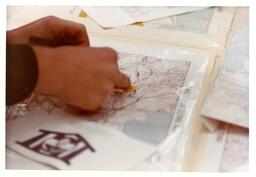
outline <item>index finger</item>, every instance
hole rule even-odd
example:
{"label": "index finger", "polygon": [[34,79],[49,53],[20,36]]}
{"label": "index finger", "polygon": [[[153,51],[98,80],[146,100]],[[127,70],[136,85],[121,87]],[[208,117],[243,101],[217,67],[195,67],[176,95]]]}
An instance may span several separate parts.
{"label": "index finger", "polygon": [[118,72],[115,77],[114,81],[114,85],[116,89],[122,89],[124,90],[129,88],[131,84],[130,78],[125,74],[121,72]]}

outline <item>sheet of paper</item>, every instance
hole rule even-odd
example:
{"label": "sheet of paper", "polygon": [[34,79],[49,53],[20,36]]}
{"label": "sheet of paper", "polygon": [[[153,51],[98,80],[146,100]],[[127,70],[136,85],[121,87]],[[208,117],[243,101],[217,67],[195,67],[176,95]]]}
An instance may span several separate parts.
{"label": "sheet of paper", "polygon": [[171,30],[180,31],[190,32],[207,34],[208,28],[211,22],[212,17],[216,8],[206,8],[208,9],[204,9],[196,11],[178,15],[172,16],[170,16],[154,20],[143,23],[143,26],[146,27],[154,28]]}
{"label": "sheet of paper", "polygon": [[122,130],[126,134],[130,136],[150,143],[157,144],[161,143],[168,135],[168,131],[171,126],[172,121],[179,102],[179,96],[177,93],[184,85],[187,73],[190,65],[190,61],[165,60],[158,58],[143,55],[139,55],[124,53],[119,53],[120,61],[119,59],[120,68],[122,71],[131,77],[132,84],[136,86],[136,92],[129,93],[121,99],[119,95],[111,95],[106,99],[103,105],[103,113],[97,116],[103,117],[100,121],[111,126],[115,126]]}
{"label": "sheet of paper", "polygon": [[7,6],[7,18],[20,19],[36,19],[44,17],[50,15],[57,16],[61,16],[65,17],[66,16],[70,16],[70,13],[71,15],[74,9],[75,11],[75,6],[34,6],[29,5],[25,6]]}
{"label": "sheet of paper", "polygon": [[12,150],[7,147],[6,150],[6,169],[13,169],[18,170],[16,169],[23,170],[32,170],[30,169],[37,170],[55,170],[56,168],[49,166],[45,164],[39,163],[24,156]]}
{"label": "sheet of paper", "polygon": [[249,32],[247,27],[243,29],[238,29],[235,33],[232,39],[226,55],[224,59],[219,72],[216,79],[212,90],[208,97],[203,110],[202,113],[203,116],[226,122],[248,128],[249,124],[248,108],[249,104],[249,92],[248,88],[249,70]]}
{"label": "sheet of paper", "polygon": [[7,123],[7,146],[11,149],[25,156],[38,162],[52,166],[58,169],[77,170],[127,170],[139,163],[152,154],[156,149],[154,146],[135,140],[114,129],[104,126],[79,119],[73,116],[64,115],[64,116],[59,113],[49,115],[48,113],[39,108],[33,110],[25,116],[14,120],[9,120]]}
{"label": "sheet of paper", "polygon": [[63,19],[75,21],[76,18],[72,15],[73,10],[75,10],[75,6],[7,6],[7,30],[10,30],[26,24],[41,18],[48,16],[55,16]]}
{"label": "sheet of paper", "polygon": [[193,11],[199,10],[208,7],[141,7],[137,7],[133,6],[127,7],[123,6],[119,7],[101,6],[83,6],[82,9],[101,26],[105,28],[118,27],[129,25],[136,22],[143,22],[164,17],[180,14]]}

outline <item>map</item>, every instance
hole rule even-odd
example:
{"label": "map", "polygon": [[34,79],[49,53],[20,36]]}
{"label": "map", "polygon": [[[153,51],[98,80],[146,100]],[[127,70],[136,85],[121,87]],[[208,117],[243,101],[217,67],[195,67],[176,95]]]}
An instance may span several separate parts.
{"label": "map", "polygon": [[158,19],[143,23],[143,26],[152,28],[156,28],[170,30],[183,31],[188,32],[201,33],[205,34],[208,32],[208,28],[210,24],[213,15],[216,8],[206,8],[208,9],[203,9],[198,11],[192,12],[187,13],[179,15],[166,17]]}
{"label": "map", "polygon": [[114,93],[105,100],[102,111],[105,115],[101,121],[107,124],[118,128],[128,135],[141,140],[156,144],[161,142],[168,135],[168,131],[179,100],[178,90],[183,87],[190,64],[188,61],[180,61],[166,60],[145,56],[129,54],[123,54],[125,53],[119,55],[121,59],[119,64],[122,71],[131,77],[132,84],[136,86],[136,92],[132,93],[128,93],[120,98],[120,96]]}
{"label": "map", "polygon": [[238,29],[234,35],[230,44],[227,54],[224,59],[217,77],[215,81],[214,86],[208,98],[203,111],[203,116],[209,117],[244,127],[249,127],[249,117],[248,113],[249,107],[249,52],[249,29]]}
{"label": "map", "polygon": [[[157,144],[164,140],[168,134],[179,100],[179,90],[183,87],[191,61],[173,60],[161,59],[147,56],[124,53],[119,53],[119,66],[120,70],[128,75],[131,79],[132,84],[137,88],[134,91],[121,93],[113,92],[106,96],[105,100],[100,110],[95,113],[85,113],[81,115],[82,118],[92,121],[97,121],[98,123],[107,125],[116,128],[120,130],[129,136],[152,144]],[[28,105],[28,110],[32,109],[35,107],[39,106],[50,114],[57,108],[68,110],[68,106],[55,99],[40,95],[36,95]]]}
{"label": "map", "polygon": [[229,126],[229,128],[227,136],[225,143],[223,157],[222,155],[222,160],[220,166],[220,172],[248,172],[249,170],[249,130],[242,127],[234,126]]}

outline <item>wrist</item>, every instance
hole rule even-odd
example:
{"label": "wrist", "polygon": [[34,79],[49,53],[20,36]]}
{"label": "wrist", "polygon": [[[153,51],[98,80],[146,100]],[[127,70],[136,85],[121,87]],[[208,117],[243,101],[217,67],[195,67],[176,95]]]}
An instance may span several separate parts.
{"label": "wrist", "polygon": [[36,55],[38,66],[38,78],[37,83],[35,88],[35,92],[51,96],[56,96],[59,92],[60,85],[58,81],[58,73],[54,72],[56,71],[55,67],[59,65],[57,63],[58,57],[57,59],[55,55],[59,52],[53,51],[57,49],[48,47],[41,46],[33,46]]}

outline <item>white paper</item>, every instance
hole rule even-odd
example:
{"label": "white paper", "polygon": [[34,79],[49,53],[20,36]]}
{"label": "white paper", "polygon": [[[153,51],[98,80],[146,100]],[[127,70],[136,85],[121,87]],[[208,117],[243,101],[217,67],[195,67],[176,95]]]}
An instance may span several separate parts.
{"label": "white paper", "polygon": [[73,10],[75,10],[75,6],[8,6],[7,9],[7,30],[10,30],[27,24],[44,17],[49,16],[55,16],[63,19],[75,21],[79,18],[75,18],[72,14]]}
{"label": "white paper", "polygon": [[56,168],[51,167],[53,166],[48,166],[45,164],[39,163],[20,154],[8,148],[6,148],[6,169],[12,169],[29,170],[33,169],[34,170],[55,170]]}
{"label": "white paper", "polygon": [[[75,117],[66,115],[62,117],[61,113],[49,114],[40,109],[35,109],[24,117],[11,120],[7,122],[7,146],[11,149],[16,151],[25,156],[38,162],[52,166],[58,169],[77,170],[127,170],[134,166],[145,159],[155,151],[155,147],[130,138],[124,135],[120,132],[116,130],[93,123],[75,118]],[[36,137],[38,139],[32,139]]]}
{"label": "white paper", "polygon": [[105,28],[118,27],[124,26],[137,22],[143,22],[164,17],[180,14],[193,11],[199,10],[208,7],[137,7],[133,6],[129,7],[125,7],[121,6],[122,7],[96,6],[83,6],[82,9],[101,26]]}

